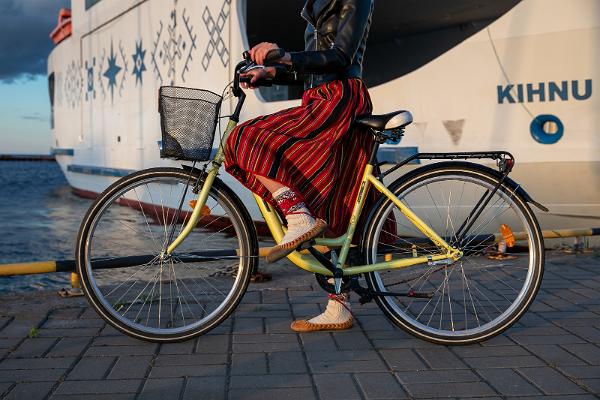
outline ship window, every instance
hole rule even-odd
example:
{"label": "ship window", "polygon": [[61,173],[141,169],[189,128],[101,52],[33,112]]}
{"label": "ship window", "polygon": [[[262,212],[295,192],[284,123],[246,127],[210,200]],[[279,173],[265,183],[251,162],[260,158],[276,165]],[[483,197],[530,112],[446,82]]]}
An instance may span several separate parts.
{"label": "ship window", "polygon": [[51,109],[50,119],[51,129],[55,128],[54,127],[54,103],[55,81],[55,77],[54,73],[51,73],[48,77],[48,83],[49,97]]}
{"label": "ship window", "polygon": [[87,10],[102,0],[85,0],[85,9]]}
{"label": "ship window", "polygon": [[[425,65],[487,26],[517,4],[521,0],[501,0],[484,2],[480,0],[458,0],[443,2],[436,0],[377,0],[365,56],[363,78],[369,87],[380,85],[403,76]],[[281,0],[246,0],[241,3],[241,15],[245,16],[248,42],[250,47],[263,41],[274,42],[286,50],[298,51],[304,49],[304,31],[306,23],[299,14],[306,0],[288,0],[285,7],[281,7]],[[276,101],[301,98],[302,87],[259,88],[265,101]]]}

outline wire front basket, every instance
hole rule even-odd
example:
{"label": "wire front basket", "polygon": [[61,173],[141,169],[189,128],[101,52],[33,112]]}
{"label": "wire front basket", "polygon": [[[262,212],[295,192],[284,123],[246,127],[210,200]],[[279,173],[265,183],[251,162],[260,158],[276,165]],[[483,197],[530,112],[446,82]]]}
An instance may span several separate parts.
{"label": "wire front basket", "polygon": [[162,86],[159,92],[159,110],[161,122],[162,142],[160,153],[161,158],[173,158],[181,160],[200,161],[207,161],[210,157],[222,99],[220,95],[207,90],[168,86]]}

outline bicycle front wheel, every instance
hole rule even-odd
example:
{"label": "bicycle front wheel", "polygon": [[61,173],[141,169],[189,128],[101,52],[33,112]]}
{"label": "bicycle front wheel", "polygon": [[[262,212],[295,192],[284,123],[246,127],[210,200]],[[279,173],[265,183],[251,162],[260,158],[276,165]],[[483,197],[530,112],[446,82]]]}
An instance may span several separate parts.
{"label": "bicycle front wheel", "polygon": [[[395,324],[412,334],[426,340],[441,344],[466,344],[482,341],[500,333],[516,322],[532,302],[542,279],[544,258],[542,237],[536,218],[516,187],[503,183],[477,217],[472,213],[481,198],[493,191],[499,180],[493,170],[470,163],[455,162],[437,164],[419,169],[393,183],[390,188],[400,200],[449,243],[465,253],[461,259],[449,265],[431,263],[400,269],[368,273],[366,279],[371,288],[376,291],[402,293],[408,296],[382,296],[376,298],[378,305]],[[398,208],[389,199],[385,199],[372,214],[367,230],[364,250],[367,264],[433,254],[443,252],[401,214]],[[517,240],[506,254],[497,252],[498,244],[506,239],[502,232],[509,237],[510,231]]]}
{"label": "bicycle front wheel", "polygon": [[184,340],[206,332],[215,327],[231,313],[244,294],[257,261],[258,247],[255,229],[248,213],[237,196],[217,179],[213,185],[196,227],[170,257],[161,257],[168,244],[180,233],[190,217],[197,197],[192,190],[197,181],[201,187],[205,176],[174,168],[156,168],[137,172],[118,181],[102,193],[90,208],[83,221],[79,232],[76,251],[78,271],[86,297],[99,314],[114,327],[131,336],[148,341],[169,342]]}

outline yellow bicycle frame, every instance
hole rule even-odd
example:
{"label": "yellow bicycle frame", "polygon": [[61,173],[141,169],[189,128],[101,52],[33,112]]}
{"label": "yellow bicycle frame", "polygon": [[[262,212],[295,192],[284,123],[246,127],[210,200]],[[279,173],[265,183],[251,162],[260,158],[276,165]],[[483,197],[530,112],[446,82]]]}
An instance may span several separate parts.
{"label": "yellow bicycle frame", "polygon": [[[316,244],[333,248],[341,248],[336,267],[343,269],[344,275],[348,276],[375,271],[404,268],[420,264],[449,260],[456,261],[462,256],[462,252],[451,246],[394,195],[373,173],[373,165],[367,164],[364,171],[358,195],[354,205],[347,231],[344,235],[334,238],[321,238],[315,239]],[[374,264],[344,267],[345,265],[357,224],[362,211],[365,199],[371,185],[394,203],[405,217],[421,232],[443,251],[438,254],[380,262]],[[208,172],[193,212],[189,220],[179,236],[167,247],[166,254],[170,255],[185,239],[195,227],[201,215],[202,208],[206,202],[213,183],[224,160],[223,148],[221,144],[212,162],[212,166]],[[276,212],[271,205],[256,195],[254,195],[258,207],[274,239],[278,244],[284,236],[284,229]],[[310,272],[330,276],[334,275],[311,255],[295,251],[289,255],[288,259],[300,268]],[[225,141],[237,123],[231,119],[228,124],[221,143]]]}

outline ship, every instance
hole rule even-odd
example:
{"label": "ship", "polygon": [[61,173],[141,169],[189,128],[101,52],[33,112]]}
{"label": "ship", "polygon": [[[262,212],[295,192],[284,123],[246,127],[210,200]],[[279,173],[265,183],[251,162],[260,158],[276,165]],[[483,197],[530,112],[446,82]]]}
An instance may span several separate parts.
{"label": "ship", "polygon": [[[418,152],[493,151],[506,150],[515,155],[516,163],[511,176],[550,212],[537,212],[542,228],[577,228],[597,225],[600,219],[600,100],[595,86],[600,80],[600,0],[419,0],[377,0],[365,61],[364,76],[377,114],[402,109],[410,110],[415,119],[399,143],[382,145],[377,158],[392,165]],[[74,193],[91,199],[121,177],[138,170],[159,166],[178,166],[182,162],[160,158],[161,133],[157,101],[159,88],[170,85],[206,89],[221,94],[233,77],[233,71],[243,52],[260,41],[271,41],[288,50],[302,50],[305,23],[300,14],[304,0],[89,0],[72,2],[72,9],[60,11],[57,28],[50,34],[55,45],[48,58],[48,81],[51,104],[52,152]],[[303,88],[276,86],[249,91],[241,120],[298,105]],[[256,219],[261,219],[250,192],[223,171],[221,178],[235,189]],[[225,100],[221,107],[222,116],[231,114],[235,99]],[[217,133],[213,147],[219,146]]]}

